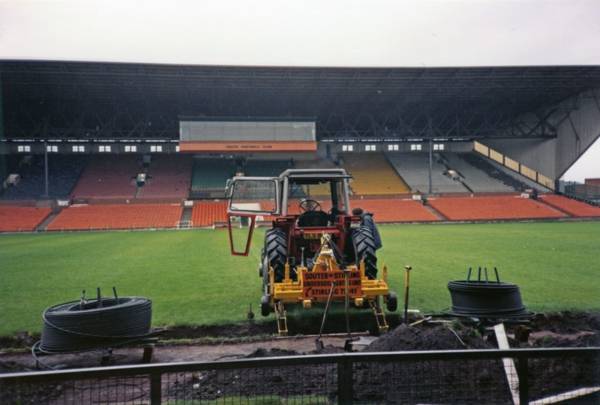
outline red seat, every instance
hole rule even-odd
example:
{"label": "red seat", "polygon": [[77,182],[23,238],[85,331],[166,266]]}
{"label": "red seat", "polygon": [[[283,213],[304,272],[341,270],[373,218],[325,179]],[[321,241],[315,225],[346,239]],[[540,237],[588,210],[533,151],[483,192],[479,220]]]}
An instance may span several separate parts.
{"label": "red seat", "polygon": [[116,156],[108,155],[106,156],[95,156],[84,170],[75,187],[72,193],[73,198],[91,199],[114,198],[129,199],[134,197],[136,190],[134,179],[141,169],[134,156]]}
{"label": "red seat", "polygon": [[130,205],[112,204],[105,205],[94,205],[72,206],[62,211],[48,226],[48,230],[78,230],[101,229],[128,229],[151,228],[172,228],[177,226],[181,218],[182,208],[179,204],[134,204]]}
{"label": "red seat", "polygon": [[567,216],[562,213],[540,202],[530,199],[522,198],[519,196],[486,196],[482,197],[451,197],[430,199],[429,204],[450,220],[491,220],[516,219],[558,218]]}
{"label": "red seat", "polygon": [[425,208],[420,202],[407,199],[365,199],[363,200],[351,200],[351,207],[355,208],[360,207],[366,212],[370,212],[374,214],[375,221],[379,223],[408,222],[427,222],[439,220],[436,215]]}
{"label": "red seat", "polygon": [[217,223],[227,223],[227,201],[197,201],[194,205],[192,212],[192,223],[194,227],[207,227],[212,226]]}
{"label": "red seat", "polygon": [[[399,222],[435,221],[439,219],[424,207],[421,203],[411,200],[387,199],[367,199],[363,200],[351,200],[351,207],[360,207],[366,212],[370,212],[375,214],[375,220],[380,223]],[[212,226],[217,223],[226,223],[227,201],[202,201],[196,203],[193,208],[192,217],[193,226],[198,227],[205,227]],[[298,205],[299,199],[290,200],[288,207],[288,214],[298,215],[300,212]],[[332,203],[323,201],[321,202],[323,211],[329,211]],[[266,222],[273,220],[273,216],[266,216],[262,219]],[[261,203],[262,208],[268,207],[268,203]]]}
{"label": "red seat", "polygon": [[582,202],[558,195],[548,194],[540,197],[545,203],[558,208],[576,217],[600,217],[600,207],[596,207]]}
{"label": "red seat", "polygon": [[8,206],[0,205],[0,232],[32,231],[50,215],[52,209],[48,208],[26,207]]}
{"label": "red seat", "polygon": [[162,156],[153,158],[148,171],[150,177],[144,186],[140,188],[140,192],[136,197],[142,199],[161,198],[184,199],[188,197],[190,187],[192,167],[192,161],[190,157],[186,156]]}

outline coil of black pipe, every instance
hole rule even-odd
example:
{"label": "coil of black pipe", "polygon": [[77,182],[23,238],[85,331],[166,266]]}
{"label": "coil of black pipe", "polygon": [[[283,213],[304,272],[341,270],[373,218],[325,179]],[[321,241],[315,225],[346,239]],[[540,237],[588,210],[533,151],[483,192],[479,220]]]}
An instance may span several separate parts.
{"label": "coil of black pipe", "polygon": [[74,301],[53,306],[46,309],[42,315],[44,324],[39,348],[42,352],[55,353],[89,350],[102,347],[114,347],[149,336],[151,332],[152,302],[148,299],[143,297],[120,297],[118,298],[104,298],[100,300],[90,300],[86,302]]}
{"label": "coil of black pipe", "polygon": [[530,314],[523,305],[520,293],[519,287],[515,284],[503,282],[490,282],[462,280],[448,282],[448,288],[451,294],[452,306],[451,314],[462,316],[468,316],[492,318],[509,318],[526,316]]}

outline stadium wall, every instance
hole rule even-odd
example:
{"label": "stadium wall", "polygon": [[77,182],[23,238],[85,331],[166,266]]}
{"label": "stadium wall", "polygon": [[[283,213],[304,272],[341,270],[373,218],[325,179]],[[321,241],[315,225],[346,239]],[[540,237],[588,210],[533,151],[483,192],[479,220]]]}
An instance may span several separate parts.
{"label": "stadium wall", "polygon": [[[354,149],[351,152],[366,152],[367,145],[376,145],[376,150],[373,152],[398,153],[404,153],[411,152],[411,145],[420,144],[421,148],[420,152],[428,152],[429,148],[429,144],[428,140],[418,141],[395,141],[391,140],[383,141],[370,141],[366,140],[361,142],[350,142],[338,141],[334,143],[324,142],[319,142],[319,147],[320,155],[326,155],[326,149],[329,144],[330,153],[335,154],[347,152],[343,150],[345,145],[353,145]],[[440,152],[454,152],[458,153],[463,152],[471,152],[473,149],[473,142],[457,142],[433,141],[434,144],[444,144],[444,150]],[[398,145],[398,150],[390,151],[388,149],[388,145]]]}
{"label": "stadium wall", "polygon": [[[600,135],[600,89],[594,89],[576,95],[547,110],[555,110],[547,120],[556,128],[556,137],[551,139],[511,139],[483,140],[484,144],[525,165],[555,180],[560,178],[594,142]],[[531,127],[535,126],[539,120],[532,113],[520,118]]]}

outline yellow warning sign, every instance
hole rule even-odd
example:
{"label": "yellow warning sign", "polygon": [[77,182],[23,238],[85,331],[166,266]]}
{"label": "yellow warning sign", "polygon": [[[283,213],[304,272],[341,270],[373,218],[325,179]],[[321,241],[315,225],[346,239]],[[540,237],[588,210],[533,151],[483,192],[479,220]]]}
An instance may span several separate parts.
{"label": "yellow warning sign", "polygon": [[[345,297],[345,276],[343,271],[313,271],[304,273],[303,294],[303,298],[323,302],[327,300],[331,289],[332,283],[334,283],[333,299],[337,299]],[[349,283],[349,290],[348,294],[350,298],[361,297],[362,295],[360,274],[358,270],[348,272]]]}

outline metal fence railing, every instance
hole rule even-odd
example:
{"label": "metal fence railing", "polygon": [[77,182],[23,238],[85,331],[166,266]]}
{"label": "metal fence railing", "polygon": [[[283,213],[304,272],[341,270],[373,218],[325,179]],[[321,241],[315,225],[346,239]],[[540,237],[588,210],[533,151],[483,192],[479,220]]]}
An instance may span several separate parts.
{"label": "metal fence railing", "polygon": [[600,400],[600,348],[552,348],[546,349],[391,352],[387,353],[361,353],[259,358],[214,362],[195,362],[141,365],[5,374],[0,374],[0,404],[90,404],[103,403],[126,404],[244,404],[455,403],[530,403],[539,404],[571,399],[586,403]]}

